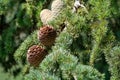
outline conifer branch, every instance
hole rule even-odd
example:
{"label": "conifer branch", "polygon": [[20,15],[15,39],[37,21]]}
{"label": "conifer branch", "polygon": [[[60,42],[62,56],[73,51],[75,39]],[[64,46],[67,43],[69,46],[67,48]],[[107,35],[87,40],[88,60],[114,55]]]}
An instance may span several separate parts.
{"label": "conifer branch", "polygon": [[105,25],[107,25],[107,22],[105,21],[100,22],[102,23],[95,24],[91,26],[97,26],[92,28],[94,28],[92,32],[93,37],[94,39],[93,46],[90,57],[90,65],[92,65],[93,67],[95,60],[99,54],[100,45],[104,37],[106,36],[107,28]]}
{"label": "conifer branch", "polygon": [[37,31],[34,31],[31,35],[27,37],[24,41],[19,47],[16,51],[14,55],[16,60],[16,61],[20,61],[24,58],[25,58],[27,50],[31,45],[38,44],[39,42],[37,36]]}
{"label": "conifer branch", "polygon": [[111,75],[111,80],[116,80],[120,79],[120,75],[119,77],[120,73],[119,74],[120,70],[120,61],[119,63],[120,55],[120,46],[116,46],[112,48],[112,49],[111,51],[111,46],[107,46],[107,50],[106,48],[105,53],[106,60],[108,63],[110,67],[109,68],[109,72],[110,70],[112,77]]}

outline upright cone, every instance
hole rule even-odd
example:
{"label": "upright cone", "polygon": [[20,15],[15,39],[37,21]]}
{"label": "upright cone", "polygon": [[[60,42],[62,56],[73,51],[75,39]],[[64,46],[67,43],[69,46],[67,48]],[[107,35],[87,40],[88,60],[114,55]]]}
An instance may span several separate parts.
{"label": "upright cone", "polygon": [[31,46],[28,50],[27,55],[27,60],[30,64],[31,65],[35,67],[39,66],[39,63],[42,62],[42,61],[48,53],[47,52],[46,50],[37,45],[35,45]]}
{"label": "upright cone", "polygon": [[40,28],[38,35],[38,37],[41,43],[46,46],[51,46],[55,41],[55,39],[57,35],[56,30],[52,29],[54,28],[50,26],[45,25],[47,26],[42,26],[44,27]]}

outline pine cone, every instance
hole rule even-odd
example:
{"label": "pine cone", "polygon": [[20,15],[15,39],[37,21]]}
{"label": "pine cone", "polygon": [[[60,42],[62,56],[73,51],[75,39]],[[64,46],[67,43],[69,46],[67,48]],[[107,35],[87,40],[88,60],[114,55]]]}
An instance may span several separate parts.
{"label": "pine cone", "polygon": [[61,9],[62,7],[63,9],[64,3],[62,0],[53,0],[51,7],[51,9],[52,11]]}
{"label": "pine cone", "polygon": [[38,37],[41,43],[46,46],[51,46],[55,41],[55,39],[57,35],[56,30],[52,29],[54,28],[50,26],[45,25],[47,26],[42,26],[44,27],[40,28],[38,35]]}
{"label": "pine cone", "polygon": [[35,45],[31,46],[28,50],[27,55],[27,60],[30,64],[31,65],[35,67],[39,66],[39,63],[42,62],[42,61],[48,53],[47,52],[46,50],[37,45]]}
{"label": "pine cone", "polygon": [[45,9],[41,11],[40,16],[41,20],[44,25],[50,23],[48,22],[52,21],[53,17],[52,16],[52,11],[48,9]]}
{"label": "pine cone", "polygon": [[40,17],[42,22],[44,25],[49,23],[50,21],[55,20],[56,17],[61,13],[62,9],[64,6],[64,2],[61,0],[53,0],[51,7],[51,10],[47,9],[43,9],[40,13]]}

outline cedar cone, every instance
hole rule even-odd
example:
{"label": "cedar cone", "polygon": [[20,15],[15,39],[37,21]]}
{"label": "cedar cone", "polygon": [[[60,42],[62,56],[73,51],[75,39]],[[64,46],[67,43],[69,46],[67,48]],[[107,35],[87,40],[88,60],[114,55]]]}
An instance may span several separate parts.
{"label": "cedar cone", "polygon": [[38,37],[41,43],[46,46],[51,46],[55,41],[55,39],[57,35],[56,30],[52,29],[54,28],[50,26],[45,25],[47,26],[42,26],[44,27],[40,28],[38,35]]}
{"label": "cedar cone", "polygon": [[39,63],[42,62],[42,61],[48,53],[47,52],[46,50],[37,45],[35,45],[31,46],[28,50],[27,55],[27,60],[30,64],[31,65],[35,67],[39,66]]}
{"label": "cedar cone", "polygon": [[52,21],[53,17],[52,16],[52,11],[47,9],[45,9],[41,11],[40,16],[41,20],[44,25],[50,23],[48,22]]}

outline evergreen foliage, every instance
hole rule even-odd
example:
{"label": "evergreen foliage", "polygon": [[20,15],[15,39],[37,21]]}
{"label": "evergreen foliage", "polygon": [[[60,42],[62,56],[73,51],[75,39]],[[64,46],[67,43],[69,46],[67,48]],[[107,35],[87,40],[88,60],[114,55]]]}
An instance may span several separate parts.
{"label": "evergreen foliage", "polygon": [[[43,9],[48,8],[50,9],[50,6],[52,1],[50,0],[21,0],[17,1],[11,0],[0,0],[0,36],[0,61],[5,70],[14,73],[11,75],[18,76],[24,75],[25,76],[21,79],[30,80],[119,80],[120,73],[120,64],[119,59],[120,49],[119,44],[120,46],[119,40],[120,42],[120,22],[119,24],[120,18],[120,1],[118,0],[81,0],[81,5],[82,3],[85,7],[86,8],[79,7],[76,13],[73,13],[72,11],[74,3],[74,0],[62,0],[65,4],[60,13],[57,17],[50,22],[48,24],[54,27],[58,32],[57,37],[54,44],[50,47],[45,47],[47,46],[42,45],[38,39],[38,37],[37,32],[38,34],[37,28],[42,27],[42,23],[39,16],[40,13]],[[39,65],[40,66],[35,68],[28,65],[30,64],[26,62],[26,56],[28,48],[35,44],[42,46],[47,49],[48,53],[49,53]],[[22,31],[23,32],[27,35],[21,38],[20,36]],[[18,72],[20,72],[20,75],[16,73],[18,69]]]}
{"label": "evergreen foliage", "polygon": [[120,62],[119,61],[120,51],[120,47],[118,46],[114,46],[116,47],[112,47],[114,48],[108,51],[110,52],[106,54],[106,59],[109,65],[110,65],[109,68],[110,71],[112,76],[111,75],[111,80],[118,80],[120,77],[119,78],[120,72],[119,74],[120,69],[119,71],[119,66]]}
{"label": "evergreen foliage", "polygon": [[[21,61],[23,60],[21,59],[26,57],[27,49],[32,45],[40,43],[39,42],[37,36],[37,31],[35,31],[30,35],[28,36],[20,46],[18,49],[17,51],[16,49],[15,55],[15,59],[19,61]],[[27,44],[27,45],[26,46],[26,44]]]}
{"label": "evergreen foliage", "polygon": [[0,0],[0,62],[2,67],[4,68],[5,72],[13,73],[11,75],[15,76],[17,75],[16,72],[18,73],[21,71],[17,69],[19,68],[15,68],[14,70],[11,68],[17,65],[18,65],[15,60],[13,55],[14,55],[16,49],[20,46],[21,42],[23,42],[26,37],[27,36],[35,29],[41,25],[41,22],[38,16],[39,16],[39,12],[41,11],[43,3],[46,3],[46,1],[42,0],[38,3],[37,0],[36,1],[30,0],[27,1],[23,0],[17,0],[19,1],[11,0]]}

